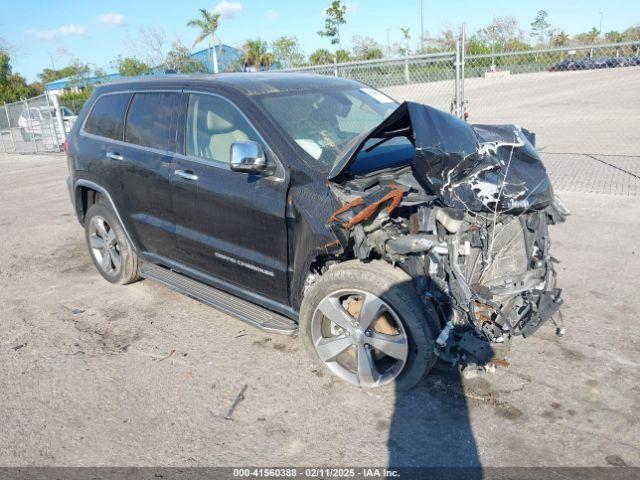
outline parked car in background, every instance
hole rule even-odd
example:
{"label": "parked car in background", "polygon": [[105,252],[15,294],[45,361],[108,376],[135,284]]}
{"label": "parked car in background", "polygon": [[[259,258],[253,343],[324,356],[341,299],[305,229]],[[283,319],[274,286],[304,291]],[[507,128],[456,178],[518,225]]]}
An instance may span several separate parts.
{"label": "parked car in background", "polygon": [[548,67],[548,71],[565,71],[586,70],[635,66],[640,65],[640,56],[633,57],[631,56],[626,57],[603,57],[576,59],[569,58],[556,63]]}
{"label": "parked car in background", "polygon": [[84,228],[88,252],[99,273],[110,283],[128,284],[142,277],[153,279],[271,333],[298,333],[310,356],[318,365],[349,383],[363,387],[392,385],[401,390],[414,386],[439,358],[451,363],[485,365],[508,352],[512,337],[529,337],[558,312],[562,301],[551,254],[548,226],[563,221],[567,211],[554,195],[551,183],[533,144],[534,135],[514,125],[470,125],[444,111],[412,102],[399,103],[371,87],[348,79],[288,73],[229,74],[190,76],[171,75],[124,80],[96,87],[67,139],[68,186],[77,217]]}
{"label": "parked car in background", "polygon": [[[26,141],[37,140],[41,140],[54,143],[62,144],[64,138],[61,134],[59,125],[56,118],[55,108],[51,107],[28,107],[23,110],[18,119],[18,124],[22,140]],[[61,106],[60,109],[66,136],[70,131],[78,116],[65,106]]]}

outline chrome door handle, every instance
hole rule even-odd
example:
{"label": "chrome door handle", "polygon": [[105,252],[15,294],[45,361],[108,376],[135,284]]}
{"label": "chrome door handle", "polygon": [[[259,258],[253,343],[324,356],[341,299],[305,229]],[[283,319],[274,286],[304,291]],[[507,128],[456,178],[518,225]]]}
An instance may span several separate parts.
{"label": "chrome door handle", "polygon": [[198,176],[192,173],[182,170],[175,170],[174,173],[176,175],[187,180],[194,181],[198,180]]}
{"label": "chrome door handle", "polygon": [[110,159],[121,161],[123,160],[123,156],[117,153],[113,152],[108,152],[104,155],[108,158],[112,158]]}

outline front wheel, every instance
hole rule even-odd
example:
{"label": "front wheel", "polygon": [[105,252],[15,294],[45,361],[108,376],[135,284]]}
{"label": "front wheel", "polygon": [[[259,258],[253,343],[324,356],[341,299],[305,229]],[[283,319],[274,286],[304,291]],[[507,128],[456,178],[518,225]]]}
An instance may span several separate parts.
{"label": "front wheel", "polygon": [[432,367],[436,360],[433,345],[434,327],[438,323],[434,312],[428,311],[420,300],[410,277],[401,270],[381,261],[373,261],[367,264],[357,261],[349,261],[333,267],[308,288],[303,300],[300,313],[300,332],[306,350],[314,360],[335,375],[353,385],[367,388],[394,385],[397,390],[405,390],[414,386]]}

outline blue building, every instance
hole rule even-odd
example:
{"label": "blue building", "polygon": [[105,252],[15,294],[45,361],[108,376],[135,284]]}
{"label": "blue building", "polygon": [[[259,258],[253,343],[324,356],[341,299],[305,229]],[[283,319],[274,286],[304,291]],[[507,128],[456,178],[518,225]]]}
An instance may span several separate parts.
{"label": "blue building", "polygon": [[[45,88],[47,92],[53,95],[60,95],[66,90],[75,90],[83,86],[108,82],[122,77],[119,73],[113,73],[105,76],[96,76],[87,78],[82,81],[82,85],[78,84],[71,84],[71,77],[63,78],[46,84]],[[236,48],[224,44],[220,44],[215,47],[218,58],[219,72],[230,71],[236,71],[240,70],[240,61],[242,57],[242,51]],[[205,68],[209,73],[213,73],[213,65],[211,57],[211,48],[207,48],[191,54],[191,58],[198,60],[203,64]],[[157,67],[153,69],[153,74],[163,74],[165,69],[161,67]]]}
{"label": "blue building", "polygon": [[[218,44],[215,48],[217,54],[219,71],[221,72],[228,71],[238,71],[240,68],[240,61],[243,55],[241,50],[224,44]],[[207,48],[191,54],[191,57],[200,61],[204,64],[207,71],[213,74],[213,65],[212,61],[211,48]]]}

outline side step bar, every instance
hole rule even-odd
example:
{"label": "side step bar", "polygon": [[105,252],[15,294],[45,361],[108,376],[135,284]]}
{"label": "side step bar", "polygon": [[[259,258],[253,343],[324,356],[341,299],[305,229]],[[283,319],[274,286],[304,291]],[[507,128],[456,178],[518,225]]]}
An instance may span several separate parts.
{"label": "side step bar", "polygon": [[171,288],[176,291],[216,308],[252,326],[271,333],[289,335],[293,334],[297,329],[297,325],[293,320],[237,297],[176,272],[148,262],[141,262],[140,272],[143,277],[155,280]]}

